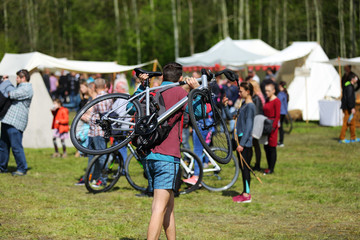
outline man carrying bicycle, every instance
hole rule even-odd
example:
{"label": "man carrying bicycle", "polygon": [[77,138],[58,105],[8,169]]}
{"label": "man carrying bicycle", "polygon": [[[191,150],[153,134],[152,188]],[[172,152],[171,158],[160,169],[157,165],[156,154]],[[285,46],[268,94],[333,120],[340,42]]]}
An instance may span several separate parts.
{"label": "man carrying bicycle", "polygon": [[[176,235],[174,211],[174,196],[176,177],[179,170],[180,154],[180,150],[181,118],[185,110],[185,106],[170,116],[168,121],[170,126],[173,126],[168,136],[163,142],[151,149],[150,153],[144,158],[144,165],[148,178],[150,192],[154,192],[152,207],[152,213],[148,229],[147,239],[159,239],[161,228],[163,225],[167,239],[175,239]],[[163,92],[163,96],[166,108],[167,110],[186,96],[191,89],[199,87],[199,84],[194,77],[187,80],[187,85],[171,88]],[[182,66],[174,62],[165,65],[163,69],[163,81],[162,86],[183,80],[182,73]],[[140,74],[139,77],[142,82],[148,79],[148,74]],[[141,85],[138,90],[144,90]]]}

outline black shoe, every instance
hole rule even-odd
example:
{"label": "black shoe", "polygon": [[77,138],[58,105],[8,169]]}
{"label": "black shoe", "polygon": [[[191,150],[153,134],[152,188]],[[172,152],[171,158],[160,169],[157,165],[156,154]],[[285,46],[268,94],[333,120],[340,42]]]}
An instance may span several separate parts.
{"label": "black shoe", "polygon": [[255,171],[261,171],[261,168],[257,166],[256,166],[252,169]]}
{"label": "black shoe", "polygon": [[18,171],[13,172],[12,175],[15,176],[25,176],[26,174],[27,173],[21,172],[17,170]]}
{"label": "black shoe", "polygon": [[149,192],[143,192],[139,194],[135,194],[136,197],[153,197],[153,193]]}

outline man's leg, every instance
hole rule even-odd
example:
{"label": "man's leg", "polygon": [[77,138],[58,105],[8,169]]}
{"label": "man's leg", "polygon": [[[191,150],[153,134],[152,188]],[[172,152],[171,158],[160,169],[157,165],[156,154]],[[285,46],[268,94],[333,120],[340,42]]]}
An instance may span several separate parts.
{"label": "man's leg", "polygon": [[1,130],[0,149],[0,171],[4,171],[3,172],[7,171],[7,168],[9,159],[9,155],[10,145],[8,131],[7,133],[8,127],[9,125],[2,123],[1,126]]}
{"label": "man's leg", "polygon": [[346,132],[348,126],[348,122],[347,124],[349,117],[349,111],[347,110],[343,110],[344,116],[343,120],[343,124],[340,135],[339,139],[342,140],[346,139],[345,138]]}
{"label": "man's leg", "polygon": [[27,168],[27,164],[24,151],[22,144],[23,133],[14,127],[10,127],[8,130],[9,137],[10,143],[12,150],[17,166],[17,170],[23,173],[26,173],[28,166]]}
{"label": "man's leg", "polygon": [[[173,200],[174,196],[173,195],[173,191],[169,189],[155,189],[154,194],[152,206],[152,213],[148,229],[147,238],[149,240],[154,239],[158,240],[161,232],[162,225],[164,224],[165,231],[168,239],[175,239],[175,222],[173,210],[174,204]],[[167,217],[166,221],[163,220],[166,215]],[[172,195],[172,200],[170,199]],[[167,212],[170,211],[170,213]]]}
{"label": "man's leg", "polygon": [[355,119],[356,121],[355,117],[356,118],[354,115],[350,123],[350,139],[352,140],[356,140],[356,126]]}

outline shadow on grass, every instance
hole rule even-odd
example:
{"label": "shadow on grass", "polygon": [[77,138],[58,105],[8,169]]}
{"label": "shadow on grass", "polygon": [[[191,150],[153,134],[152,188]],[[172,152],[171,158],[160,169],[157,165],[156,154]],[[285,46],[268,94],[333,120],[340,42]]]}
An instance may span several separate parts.
{"label": "shadow on grass", "polygon": [[239,195],[240,195],[240,193],[236,191],[231,191],[233,190],[229,191],[222,191],[222,196],[223,196],[230,197],[228,196],[233,197]]}

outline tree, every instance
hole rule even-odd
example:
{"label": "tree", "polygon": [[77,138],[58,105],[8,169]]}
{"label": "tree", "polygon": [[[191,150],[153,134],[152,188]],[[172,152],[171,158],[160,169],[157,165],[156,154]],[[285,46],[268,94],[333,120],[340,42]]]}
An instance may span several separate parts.
{"label": "tree", "polygon": [[246,25],[246,38],[249,39],[251,38],[250,23],[250,9],[249,0],[246,0],[245,3],[245,9]]}
{"label": "tree", "polygon": [[141,62],[141,52],[140,35],[140,31],[138,15],[137,3],[136,0],[132,0],[132,4],[134,15],[135,22],[136,40],[137,58],[137,63],[140,64]]}
{"label": "tree", "polygon": [[239,16],[238,14],[239,22],[239,39],[243,39],[244,37],[244,0],[239,0]]}
{"label": "tree", "polygon": [[178,29],[176,13],[176,9],[175,0],[171,0],[172,13],[173,21],[174,40],[174,41],[175,59],[179,58],[179,42]]}
{"label": "tree", "polygon": [[193,9],[192,0],[188,0],[189,14],[189,39],[190,51],[190,55],[193,55],[194,53],[194,44],[193,27]]}
{"label": "tree", "polygon": [[282,48],[285,48],[287,45],[287,10],[288,12],[287,5],[287,0],[283,0],[283,32],[282,36],[283,34]]}
{"label": "tree", "polygon": [[322,29],[321,12],[320,7],[319,0],[314,0],[315,11],[316,15],[316,40],[321,46],[322,44]]}
{"label": "tree", "polygon": [[344,21],[343,4],[343,0],[338,0],[338,15],[339,23],[340,47],[340,56],[342,57],[346,57],[346,53],[345,38],[345,32]]}
{"label": "tree", "polygon": [[221,0],[221,5],[222,21],[222,26],[223,34],[223,38],[225,38],[229,36],[228,23],[227,9],[226,2],[225,0]]}
{"label": "tree", "polygon": [[115,20],[115,24],[116,32],[115,30],[116,38],[116,57],[119,61],[121,53],[120,38],[120,16],[119,11],[118,0],[114,0],[114,6]]}

